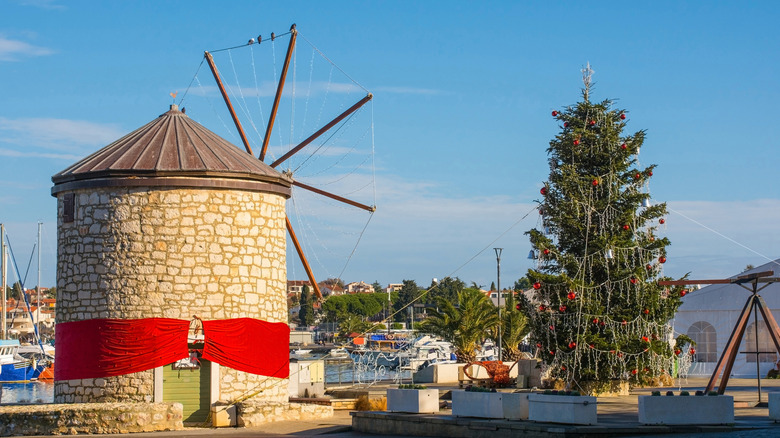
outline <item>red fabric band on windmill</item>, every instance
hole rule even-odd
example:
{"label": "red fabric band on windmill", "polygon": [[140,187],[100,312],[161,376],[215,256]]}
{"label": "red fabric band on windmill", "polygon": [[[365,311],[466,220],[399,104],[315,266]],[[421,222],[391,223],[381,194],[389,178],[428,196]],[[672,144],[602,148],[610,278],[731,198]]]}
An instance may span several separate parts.
{"label": "red fabric band on windmill", "polygon": [[[107,377],[143,371],[172,363],[189,356],[188,341],[189,321],[166,318],[148,318],[134,320],[112,319],[94,319],[56,324],[56,345],[58,352],[55,364],[55,381],[60,380]],[[244,372],[281,378],[289,377],[289,326],[284,323],[273,323],[247,318],[224,320],[204,321],[204,359]]]}

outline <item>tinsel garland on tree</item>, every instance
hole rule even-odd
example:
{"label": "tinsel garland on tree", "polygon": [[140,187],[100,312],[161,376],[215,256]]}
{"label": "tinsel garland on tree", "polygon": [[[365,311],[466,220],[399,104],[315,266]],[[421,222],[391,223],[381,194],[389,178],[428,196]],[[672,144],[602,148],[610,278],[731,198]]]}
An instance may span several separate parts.
{"label": "tinsel garland on tree", "polygon": [[588,66],[584,76],[583,101],[551,114],[561,125],[561,130],[548,147],[550,175],[540,192],[539,211],[542,228],[528,231],[538,265],[527,274],[534,287],[532,297],[524,302],[532,332],[531,336],[551,377],[560,379],[573,387],[584,381],[631,380],[636,382],[659,376],[670,368],[674,354],[669,323],[681,303],[682,288],[666,288],[658,285],[670,242],[657,234],[667,212],[665,202],[651,205],[648,182],[656,166],[639,167],[638,156],[645,138],[644,130],[625,136],[626,111],[614,108],[610,100],[593,104],[589,99],[591,70]]}

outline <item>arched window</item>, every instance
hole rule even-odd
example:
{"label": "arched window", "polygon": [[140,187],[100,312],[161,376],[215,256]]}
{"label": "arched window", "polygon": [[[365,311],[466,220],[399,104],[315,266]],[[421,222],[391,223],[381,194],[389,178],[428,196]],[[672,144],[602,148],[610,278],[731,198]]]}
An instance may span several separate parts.
{"label": "arched window", "polygon": [[694,360],[698,362],[717,362],[717,336],[715,328],[710,324],[704,321],[700,321],[695,323],[688,329],[687,336],[696,342]]}
{"label": "arched window", "polygon": [[[760,321],[758,325],[758,343],[759,361],[766,362],[774,363],[777,359],[776,348],[768,332],[764,321]],[[746,362],[756,363],[756,341],[755,322],[747,326],[739,352],[746,352]]]}

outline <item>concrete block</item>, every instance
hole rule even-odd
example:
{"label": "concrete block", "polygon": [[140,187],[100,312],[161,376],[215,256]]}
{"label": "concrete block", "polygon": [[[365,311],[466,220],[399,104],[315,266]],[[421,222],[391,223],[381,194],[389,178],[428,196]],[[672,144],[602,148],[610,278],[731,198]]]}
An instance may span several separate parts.
{"label": "concrete block", "polygon": [[237,413],[236,406],[218,402],[211,407],[211,411],[212,425],[215,427],[233,427],[237,426]]}
{"label": "concrete block", "polygon": [[438,389],[399,389],[389,388],[387,391],[387,410],[391,412],[420,413],[435,413],[439,411],[439,393]]}
{"label": "concrete block", "polygon": [[503,419],[514,420],[527,420],[529,416],[529,404],[528,397],[530,393],[503,393],[502,401],[503,415]]}
{"label": "concrete block", "polygon": [[717,396],[638,396],[639,423],[644,424],[684,425],[703,424],[711,425],[722,424],[734,424],[734,403],[733,396],[719,395]]}
{"label": "concrete block", "polygon": [[500,419],[504,417],[503,398],[504,393],[495,392],[452,391],[452,413],[454,416],[467,417],[492,418]]}
{"label": "concrete block", "polygon": [[529,420],[540,422],[593,425],[597,423],[597,398],[590,396],[575,396],[559,395],[537,394],[529,394]]}

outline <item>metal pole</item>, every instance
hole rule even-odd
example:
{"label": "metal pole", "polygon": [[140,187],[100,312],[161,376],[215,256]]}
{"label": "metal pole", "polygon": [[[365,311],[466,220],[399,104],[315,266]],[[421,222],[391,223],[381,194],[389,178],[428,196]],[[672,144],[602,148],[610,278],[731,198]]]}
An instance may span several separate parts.
{"label": "metal pole", "polygon": [[7,262],[5,242],[5,237],[4,224],[0,224],[0,251],[2,251],[0,258],[2,262],[2,315],[0,319],[2,325],[0,333],[2,333],[1,339],[7,339],[7,326],[6,315],[7,311],[6,307],[7,303],[7,275],[6,277],[7,269]]}
{"label": "metal pole", "polygon": [[500,274],[500,260],[503,248],[494,248],[496,254],[497,262],[497,279],[498,301],[499,328],[498,333],[499,337],[498,342],[498,360],[502,361],[503,358],[502,353],[502,338],[503,324],[501,308],[501,297]]}
{"label": "metal pole", "polygon": [[391,335],[391,299],[390,295],[392,290],[388,287],[387,291],[388,295],[387,306],[387,333]]}
{"label": "metal pole", "polygon": [[[754,313],[755,337],[756,359],[757,381],[758,405],[762,404],[761,397],[761,384],[760,365],[760,361],[759,336],[757,308],[755,301],[755,292],[754,295],[754,304],[753,309]],[[754,284],[754,291],[755,289],[755,283]]]}
{"label": "metal pole", "polygon": [[38,268],[37,289],[36,326],[36,331],[40,337],[40,329],[39,325],[40,321],[41,289],[41,234],[42,222],[38,222]]}

